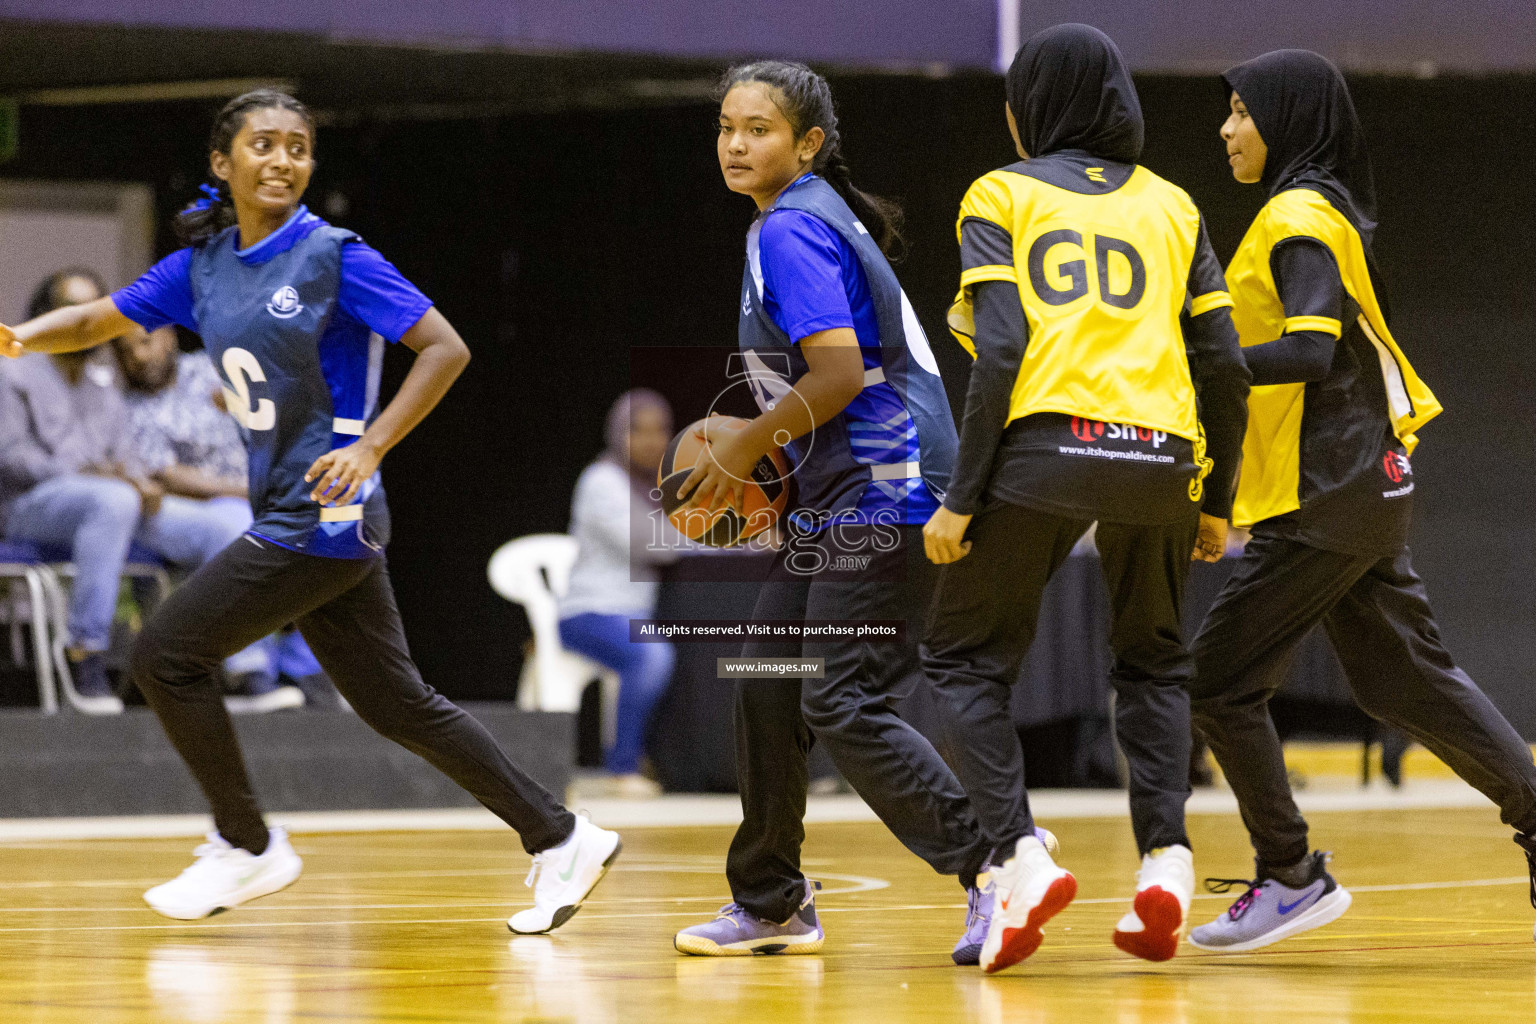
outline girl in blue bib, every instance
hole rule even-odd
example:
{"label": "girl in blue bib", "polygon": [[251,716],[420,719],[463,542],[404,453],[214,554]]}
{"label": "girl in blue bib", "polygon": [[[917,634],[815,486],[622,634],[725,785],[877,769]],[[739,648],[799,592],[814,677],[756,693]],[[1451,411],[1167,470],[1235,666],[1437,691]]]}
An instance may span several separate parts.
{"label": "girl in blue bib", "polygon": [[977,880],[987,851],[965,793],[929,741],[896,714],[889,698],[918,674],[917,635],[928,606],[934,572],[922,556],[922,526],[938,508],[953,462],[957,435],[933,353],[885,254],[899,244],[894,207],[853,187],[841,153],[837,122],[827,81],[800,64],[766,61],[730,69],[723,82],[717,151],[727,188],[754,198],[759,212],[748,233],[737,342],[762,413],[738,431],[711,438],[711,452],[679,490],[698,505],[738,499],[742,481],[764,451],[782,445],[792,465],[797,498],[787,541],[757,598],[754,620],[905,620],[908,633],[893,643],[836,635],[785,641],[753,639],[744,646],[744,658],[820,658],[822,677],[753,679],[736,683],[737,769],[744,815],[725,864],[733,901],[714,921],[685,928],[674,939],[679,951],[699,955],[816,952],[825,938],[814,908],[814,886],[799,869],[812,737],[826,746],[841,773],[905,845],[939,872],[958,877],[970,896],[967,931],[955,948],[956,962],[972,962],[982,899]]}
{"label": "girl in blue bib", "polygon": [[[221,694],[217,668],[225,657],[294,622],[339,690],[364,722],[437,766],[516,830],[534,861],[535,906],[508,922],[514,932],[545,932],[568,920],[619,852],[619,837],[576,817],[512,762],[480,724],[423,682],[410,656],[382,554],[390,526],[378,469],[383,456],[433,409],[469,361],[469,350],[442,314],[386,260],[354,234],[326,223],[299,203],[314,168],[314,122],[305,107],[288,95],[266,89],[235,98],[219,113],[209,142],[213,186],[177,219],[185,246],[110,297],[56,311],[0,333],[3,355],[87,349],[139,327],[152,330],[174,322],[200,334],[222,378],[224,404],[248,435],[252,529],[193,574],[153,615],[134,644],[132,675],[211,804],[215,827],[190,869],[144,894],[151,907],[169,917],[193,920],[284,888],[298,878],[302,865],[281,828],[269,830],[257,805]],[[379,378],[384,346],[399,341],[417,357],[397,395],[379,409]]]}

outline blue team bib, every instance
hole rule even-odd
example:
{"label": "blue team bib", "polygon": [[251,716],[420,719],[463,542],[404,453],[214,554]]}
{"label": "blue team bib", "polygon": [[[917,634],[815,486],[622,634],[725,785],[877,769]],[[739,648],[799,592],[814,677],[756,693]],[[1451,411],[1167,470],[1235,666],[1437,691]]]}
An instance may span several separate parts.
{"label": "blue team bib", "polygon": [[[784,191],[773,209],[797,209],[817,217],[838,233],[858,259],[871,291],[880,338],[880,366],[866,368],[866,390],[888,384],[907,413],[893,436],[889,424],[856,421],[846,410],[811,433],[784,446],[793,466],[799,507],[816,513],[843,514],[884,505],[898,512],[895,522],[926,521],[947,488],[958,447],[957,433],[936,362],[917,318],[886,258],[839,194],[820,177],[808,176]],[[738,344],[753,391],[762,409],[786,396],[809,368],[798,347],[770,316],[763,301],[763,284],[756,251],[758,220],[748,238],[748,256],[743,278]],[[901,443],[908,432],[916,433],[918,461],[889,463],[878,455],[881,448]]]}
{"label": "blue team bib", "polygon": [[340,283],[341,248],[356,235],[322,223],[265,262],[248,262],[237,255],[238,228],[227,229],[194,250],[190,266],[195,319],[210,356],[222,379],[228,411],[247,429],[250,497],[255,520],[252,531],[295,550],[330,557],[369,557],[381,551],[388,538],[388,513],[377,475],[362,488],[353,504],[325,509],[308,497],[313,487],[303,476],[320,455],[355,441],[367,423],[338,416],[321,358],[320,341],[335,311]]}

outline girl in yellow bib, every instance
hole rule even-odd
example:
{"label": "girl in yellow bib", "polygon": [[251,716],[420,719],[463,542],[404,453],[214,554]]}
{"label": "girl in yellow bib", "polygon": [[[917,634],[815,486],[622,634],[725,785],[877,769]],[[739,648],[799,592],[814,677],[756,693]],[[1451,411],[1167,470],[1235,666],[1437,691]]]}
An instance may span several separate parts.
{"label": "girl in yellow bib", "polygon": [[941,507],[924,527],[925,551],[942,568],[925,634],[924,666],[947,720],[953,763],[991,849],[992,906],[979,963],[989,974],[1023,960],[1042,942],[1041,926],[1073,899],[1077,883],[1034,835],[1021,744],[1010,715],[1011,688],[1033,640],[1043,589],[1093,523],[1110,601],[1116,732],[1128,763],[1131,821],[1141,860],[1135,894],[1112,934],[1119,949],[1155,962],[1174,957],[1185,929],[1195,879],[1185,823],[1191,732],[1187,684],[1193,665],[1181,631],[1183,593],[1192,555],[1214,561],[1223,549],[1233,479],[1245,423],[1248,382],[1222,276],[1198,210],[1185,192],[1138,164],[1145,130],[1134,85],[1115,44],[1091,26],[1063,25],[1040,32],[1023,45],[1006,76],[1008,120],[1021,160],[973,182],[960,208],[961,291],[949,323],[974,358],[956,461]]}
{"label": "girl in yellow bib", "polygon": [[1251,528],[1254,536],[1194,642],[1192,710],[1236,795],[1256,852],[1256,877],[1227,912],[1190,935],[1200,948],[1238,952],[1258,948],[1333,921],[1349,907],[1350,895],[1326,872],[1327,853],[1309,851],[1307,827],[1292,797],[1268,702],[1285,678],[1295,647],[1319,622],[1327,630],[1358,704],[1368,713],[1409,733],[1495,802],[1530,860],[1536,901],[1536,766],[1522,739],[1443,648],[1423,585],[1411,567],[1406,538],[1413,483],[1410,460],[1418,430],[1442,410],[1391,334],[1386,298],[1371,247],[1376,215],[1373,178],[1359,122],[1342,75],[1325,58],[1306,50],[1267,53],[1224,74],[1232,112],[1220,131],[1237,181],[1262,184],[1269,197],[1228,267],[1226,279],[1253,385],[1233,522]]}

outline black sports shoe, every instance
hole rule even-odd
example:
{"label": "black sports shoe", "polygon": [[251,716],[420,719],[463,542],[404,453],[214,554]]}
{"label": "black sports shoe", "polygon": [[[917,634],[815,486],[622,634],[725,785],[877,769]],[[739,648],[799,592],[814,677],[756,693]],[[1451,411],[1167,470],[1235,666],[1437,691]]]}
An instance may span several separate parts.
{"label": "black sports shoe", "polygon": [[71,659],[69,668],[73,692],[67,694],[70,703],[76,710],[86,714],[99,715],[115,715],[123,712],[124,704],[115,692],[108,677],[105,654],[91,651],[78,661]]}
{"label": "black sports shoe", "polygon": [[1530,880],[1530,897],[1533,908],[1536,908],[1536,832],[1531,833],[1518,833],[1513,837],[1516,844],[1521,847],[1527,857]]}

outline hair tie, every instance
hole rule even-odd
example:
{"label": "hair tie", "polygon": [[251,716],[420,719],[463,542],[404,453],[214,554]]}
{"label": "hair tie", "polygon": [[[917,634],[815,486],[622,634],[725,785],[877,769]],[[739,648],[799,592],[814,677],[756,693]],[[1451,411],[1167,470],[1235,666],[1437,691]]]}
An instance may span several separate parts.
{"label": "hair tie", "polygon": [[204,198],[196,199],[192,205],[195,210],[208,210],[214,206],[222,203],[223,199],[220,189],[216,186],[204,183],[199,186],[200,191],[204,194]]}

